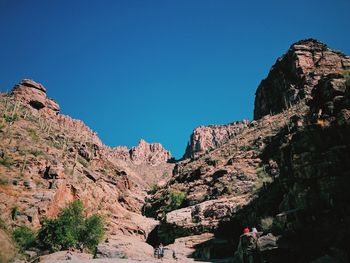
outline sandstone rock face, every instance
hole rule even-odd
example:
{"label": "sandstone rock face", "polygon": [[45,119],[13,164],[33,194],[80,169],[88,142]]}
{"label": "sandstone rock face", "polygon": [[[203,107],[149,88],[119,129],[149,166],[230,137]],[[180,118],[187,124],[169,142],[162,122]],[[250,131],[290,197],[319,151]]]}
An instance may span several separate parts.
{"label": "sandstone rock face", "polygon": [[[350,196],[348,189],[350,184],[349,175],[349,158],[350,146],[349,135],[350,86],[346,74],[332,73],[322,77],[315,86],[311,93],[312,98],[308,101],[309,111],[301,117],[303,125],[291,127],[275,136],[262,155],[265,160],[271,159],[275,160],[267,170],[276,170],[277,181],[266,187],[266,194],[260,194],[255,203],[250,203],[234,216],[246,224],[252,223],[257,225],[261,217],[269,214],[274,218],[273,231],[281,235],[283,246],[277,243],[276,253],[269,253],[268,262],[318,262],[322,259],[330,260],[337,257],[337,262],[347,262],[349,258],[348,247],[343,245],[350,242],[349,235],[350,231],[348,225],[350,214],[348,203]],[[274,247],[273,240],[269,239],[266,245]],[[330,252],[326,257],[324,253],[325,250]],[[339,229],[334,229],[335,224]]]}
{"label": "sandstone rock face", "polygon": [[313,39],[308,39],[297,42],[290,47],[286,54],[279,58],[275,64],[271,69],[266,79],[261,82],[256,92],[254,112],[254,119],[258,119],[265,115],[272,113],[278,113],[296,103],[299,99],[310,98],[311,92],[313,88],[323,76],[332,73],[337,73],[343,70],[350,68],[350,58],[340,52],[332,50],[322,43]]}
{"label": "sandstone rock face", "polygon": [[133,163],[137,164],[146,163],[153,165],[154,165],[167,162],[172,159],[170,152],[166,151],[160,143],[152,143],[150,144],[145,141],[141,139],[139,143],[136,147],[131,148],[130,153],[130,157],[133,162]]}
{"label": "sandstone rock face", "polygon": [[227,142],[228,140],[241,133],[243,129],[249,125],[249,121],[243,120],[244,121],[234,122],[229,124],[223,125],[217,125],[201,126],[196,128],[193,132],[191,136],[184,155],[183,158],[195,158],[207,152],[217,148]]}
{"label": "sandstone rock face", "polygon": [[108,243],[104,243],[100,244],[97,248],[96,255],[97,258],[131,258],[135,260],[145,261],[147,260],[151,260],[154,258],[153,253],[153,247],[142,241],[129,238],[125,237],[121,238],[115,238],[111,237],[113,238],[109,238]]}
{"label": "sandstone rock face", "polygon": [[111,157],[121,160],[128,161],[130,161],[130,156],[129,149],[127,147],[123,146],[116,146],[118,147],[114,147],[111,151]]}
{"label": "sandstone rock face", "polygon": [[39,84],[32,80],[25,79],[20,83],[13,88],[12,93],[16,98],[24,102],[30,104],[34,108],[46,114],[51,115],[56,115],[59,113],[60,109],[59,105],[53,100],[48,98],[46,94],[46,89],[43,85]]}
{"label": "sandstone rock face", "polygon": [[[175,230],[177,236],[187,235],[190,233],[193,235],[200,234],[203,232],[211,232],[215,231],[222,220],[231,216],[237,211],[237,207],[242,206],[245,202],[244,198],[236,198],[222,198],[221,199],[205,201],[196,205],[191,206],[169,212],[166,217],[165,222],[171,225]],[[169,237],[169,232],[165,231],[163,233],[160,227],[160,236],[164,235],[164,238]]]}
{"label": "sandstone rock face", "polygon": [[141,138],[138,145],[128,150],[128,148],[123,146],[119,146],[114,148],[110,151],[110,155],[114,158],[126,161],[129,161],[137,165],[144,164],[153,165],[153,166],[168,162],[173,159],[170,152],[164,149],[160,143],[149,143],[142,139]]}

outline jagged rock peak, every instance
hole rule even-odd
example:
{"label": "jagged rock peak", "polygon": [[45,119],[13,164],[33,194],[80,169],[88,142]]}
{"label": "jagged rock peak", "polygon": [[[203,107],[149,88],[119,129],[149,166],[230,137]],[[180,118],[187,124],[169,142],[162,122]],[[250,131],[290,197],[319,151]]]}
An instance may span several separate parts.
{"label": "jagged rock peak", "polygon": [[264,116],[271,113],[273,114],[278,113],[296,103],[301,99],[307,98],[311,98],[311,92],[313,88],[323,76],[332,73],[337,73],[350,68],[350,58],[346,55],[338,51],[330,49],[326,44],[314,39],[306,39],[294,43],[285,54],[278,59],[271,69],[266,79],[262,80],[256,92],[254,112],[254,119],[259,119]]}
{"label": "jagged rock peak", "polygon": [[141,139],[136,147],[132,147],[130,151],[130,156],[132,161],[136,164],[146,163],[154,165],[157,164],[161,163],[168,162],[172,157],[169,151],[165,150],[161,144],[159,143],[149,143],[142,139]]}
{"label": "jagged rock peak", "polygon": [[117,159],[120,159],[126,161],[130,161],[135,164],[143,164],[158,165],[162,163],[166,163],[173,160],[171,153],[165,149],[160,143],[149,143],[142,139],[138,142],[138,145],[133,147],[129,150],[126,146],[118,146],[112,149],[112,156]]}
{"label": "jagged rock peak", "polygon": [[244,121],[239,121],[231,123],[224,125],[218,125],[200,126],[194,129],[194,130],[190,137],[190,140],[186,148],[185,155],[184,153],[183,159],[190,158],[194,158],[214,149],[220,146],[229,140],[229,139],[238,134],[249,124],[249,120],[242,120]]}
{"label": "jagged rock peak", "polygon": [[15,85],[11,93],[15,98],[29,105],[45,114],[50,115],[57,115],[60,110],[60,106],[53,100],[47,97],[46,92],[46,88],[41,84],[35,82],[35,81],[28,79],[23,79],[21,82]]}

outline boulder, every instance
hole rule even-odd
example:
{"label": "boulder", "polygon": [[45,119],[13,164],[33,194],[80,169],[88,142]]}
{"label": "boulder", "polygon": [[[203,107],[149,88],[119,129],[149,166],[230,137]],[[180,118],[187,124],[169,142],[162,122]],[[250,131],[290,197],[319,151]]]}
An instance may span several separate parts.
{"label": "boulder", "polygon": [[108,242],[97,245],[96,258],[131,258],[135,260],[145,260],[153,258],[153,247],[142,241],[136,238],[132,237],[125,237],[127,236],[120,237],[116,236],[116,237],[112,236],[112,237],[108,239]]}

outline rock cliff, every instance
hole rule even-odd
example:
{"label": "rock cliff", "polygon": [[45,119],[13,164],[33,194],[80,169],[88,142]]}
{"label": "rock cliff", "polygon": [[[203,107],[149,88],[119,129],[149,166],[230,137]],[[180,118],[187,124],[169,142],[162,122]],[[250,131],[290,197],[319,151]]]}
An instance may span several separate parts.
{"label": "rock cliff", "polygon": [[138,146],[133,147],[129,150],[126,146],[119,146],[112,149],[110,153],[114,158],[120,159],[125,161],[129,161],[137,165],[143,164],[156,165],[173,161],[173,157],[172,157],[170,152],[164,149],[164,147],[159,143],[149,143],[142,139],[140,139]]}
{"label": "rock cliff", "polygon": [[235,136],[240,133],[243,129],[249,125],[249,121],[245,120],[243,121],[239,121],[224,125],[216,125],[202,126],[195,128],[193,132],[190,137],[190,140],[187,146],[183,159],[190,158],[195,158],[206,153],[215,149],[227,142],[231,138]]}
{"label": "rock cliff", "polygon": [[311,39],[306,39],[298,42],[292,45],[286,53],[278,59],[271,69],[266,79],[262,80],[256,92],[254,112],[254,119],[258,119],[270,113],[275,114],[287,109],[291,105],[304,98],[310,98],[312,89],[323,76],[332,73],[336,73],[350,68],[350,58],[341,52],[333,50],[317,40]]}
{"label": "rock cliff", "polygon": [[[193,133],[185,157],[192,157],[176,163],[172,177],[164,186],[154,190],[154,194],[148,198],[144,210],[146,215],[161,219],[162,224],[155,230],[159,239],[166,243],[171,243],[184,238],[188,240],[202,235],[202,242],[197,251],[207,251],[200,256],[208,259],[233,256],[233,252],[238,249],[234,262],[245,262],[247,256],[251,257],[251,262],[312,262],[326,258],[340,262],[347,262],[349,256],[346,251],[350,251],[348,246],[350,233],[349,224],[350,213],[345,203],[350,199],[348,188],[350,184],[348,179],[349,139],[350,110],[349,87],[349,57],[315,40],[304,40],[292,45],[287,54],[281,57],[272,68],[268,76],[260,85],[257,91],[254,113],[256,120],[246,124],[239,132],[226,137],[225,128],[220,127],[219,137],[223,138],[222,145],[209,142],[214,136],[211,127],[201,127]],[[243,226],[251,227],[255,226],[262,230],[261,236],[253,245],[261,249],[248,252],[241,248],[239,242]],[[203,233],[213,233],[214,237],[204,239]],[[231,251],[226,249],[228,244],[234,244]],[[339,226],[339,230],[334,230],[333,224]]]}

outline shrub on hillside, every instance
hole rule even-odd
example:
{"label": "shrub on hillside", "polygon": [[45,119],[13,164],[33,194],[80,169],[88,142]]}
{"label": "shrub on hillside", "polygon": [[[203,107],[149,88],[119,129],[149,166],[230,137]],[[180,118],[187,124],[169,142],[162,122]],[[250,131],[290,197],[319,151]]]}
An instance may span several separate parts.
{"label": "shrub on hillside", "polygon": [[343,72],[344,78],[345,78],[347,87],[350,87],[350,70],[346,70]]}
{"label": "shrub on hillside", "polygon": [[168,203],[164,208],[164,210],[168,212],[174,210],[175,210],[180,207],[185,199],[185,193],[180,191],[173,191],[175,192],[171,192],[168,197]]}
{"label": "shrub on hillside", "polygon": [[36,239],[36,236],[34,231],[25,226],[20,226],[13,231],[13,238],[20,248],[23,251],[33,246]]}
{"label": "shrub on hillside", "polygon": [[272,230],[273,222],[274,222],[274,218],[270,216],[267,217],[263,218],[262,218],[260,222],[261,229],[265,232],[268,232]]}
{"label": "shrub on hillside", "polygon": [[87,218],[84,218],[83,213],[83,204],[79,201],[74,201],[69,206],[62,210],[58,217],[55,219],[48,219],[44,220],[43,225],[39,232],[38,237],[39,243],[42,248],[52,251],[56,251],[74,248],[82,249],[86,247],[93,250],[101,240],[104,234],[104,226],[102,218],[98,215],[95,214]]}
{"label": "shrub on hillside", "polygon": [[2,165],[6,167],[6,168],[10,168],[14,163],[14,161],[8,156],[6,155],[2,158],[0,158],[0,165]]}

